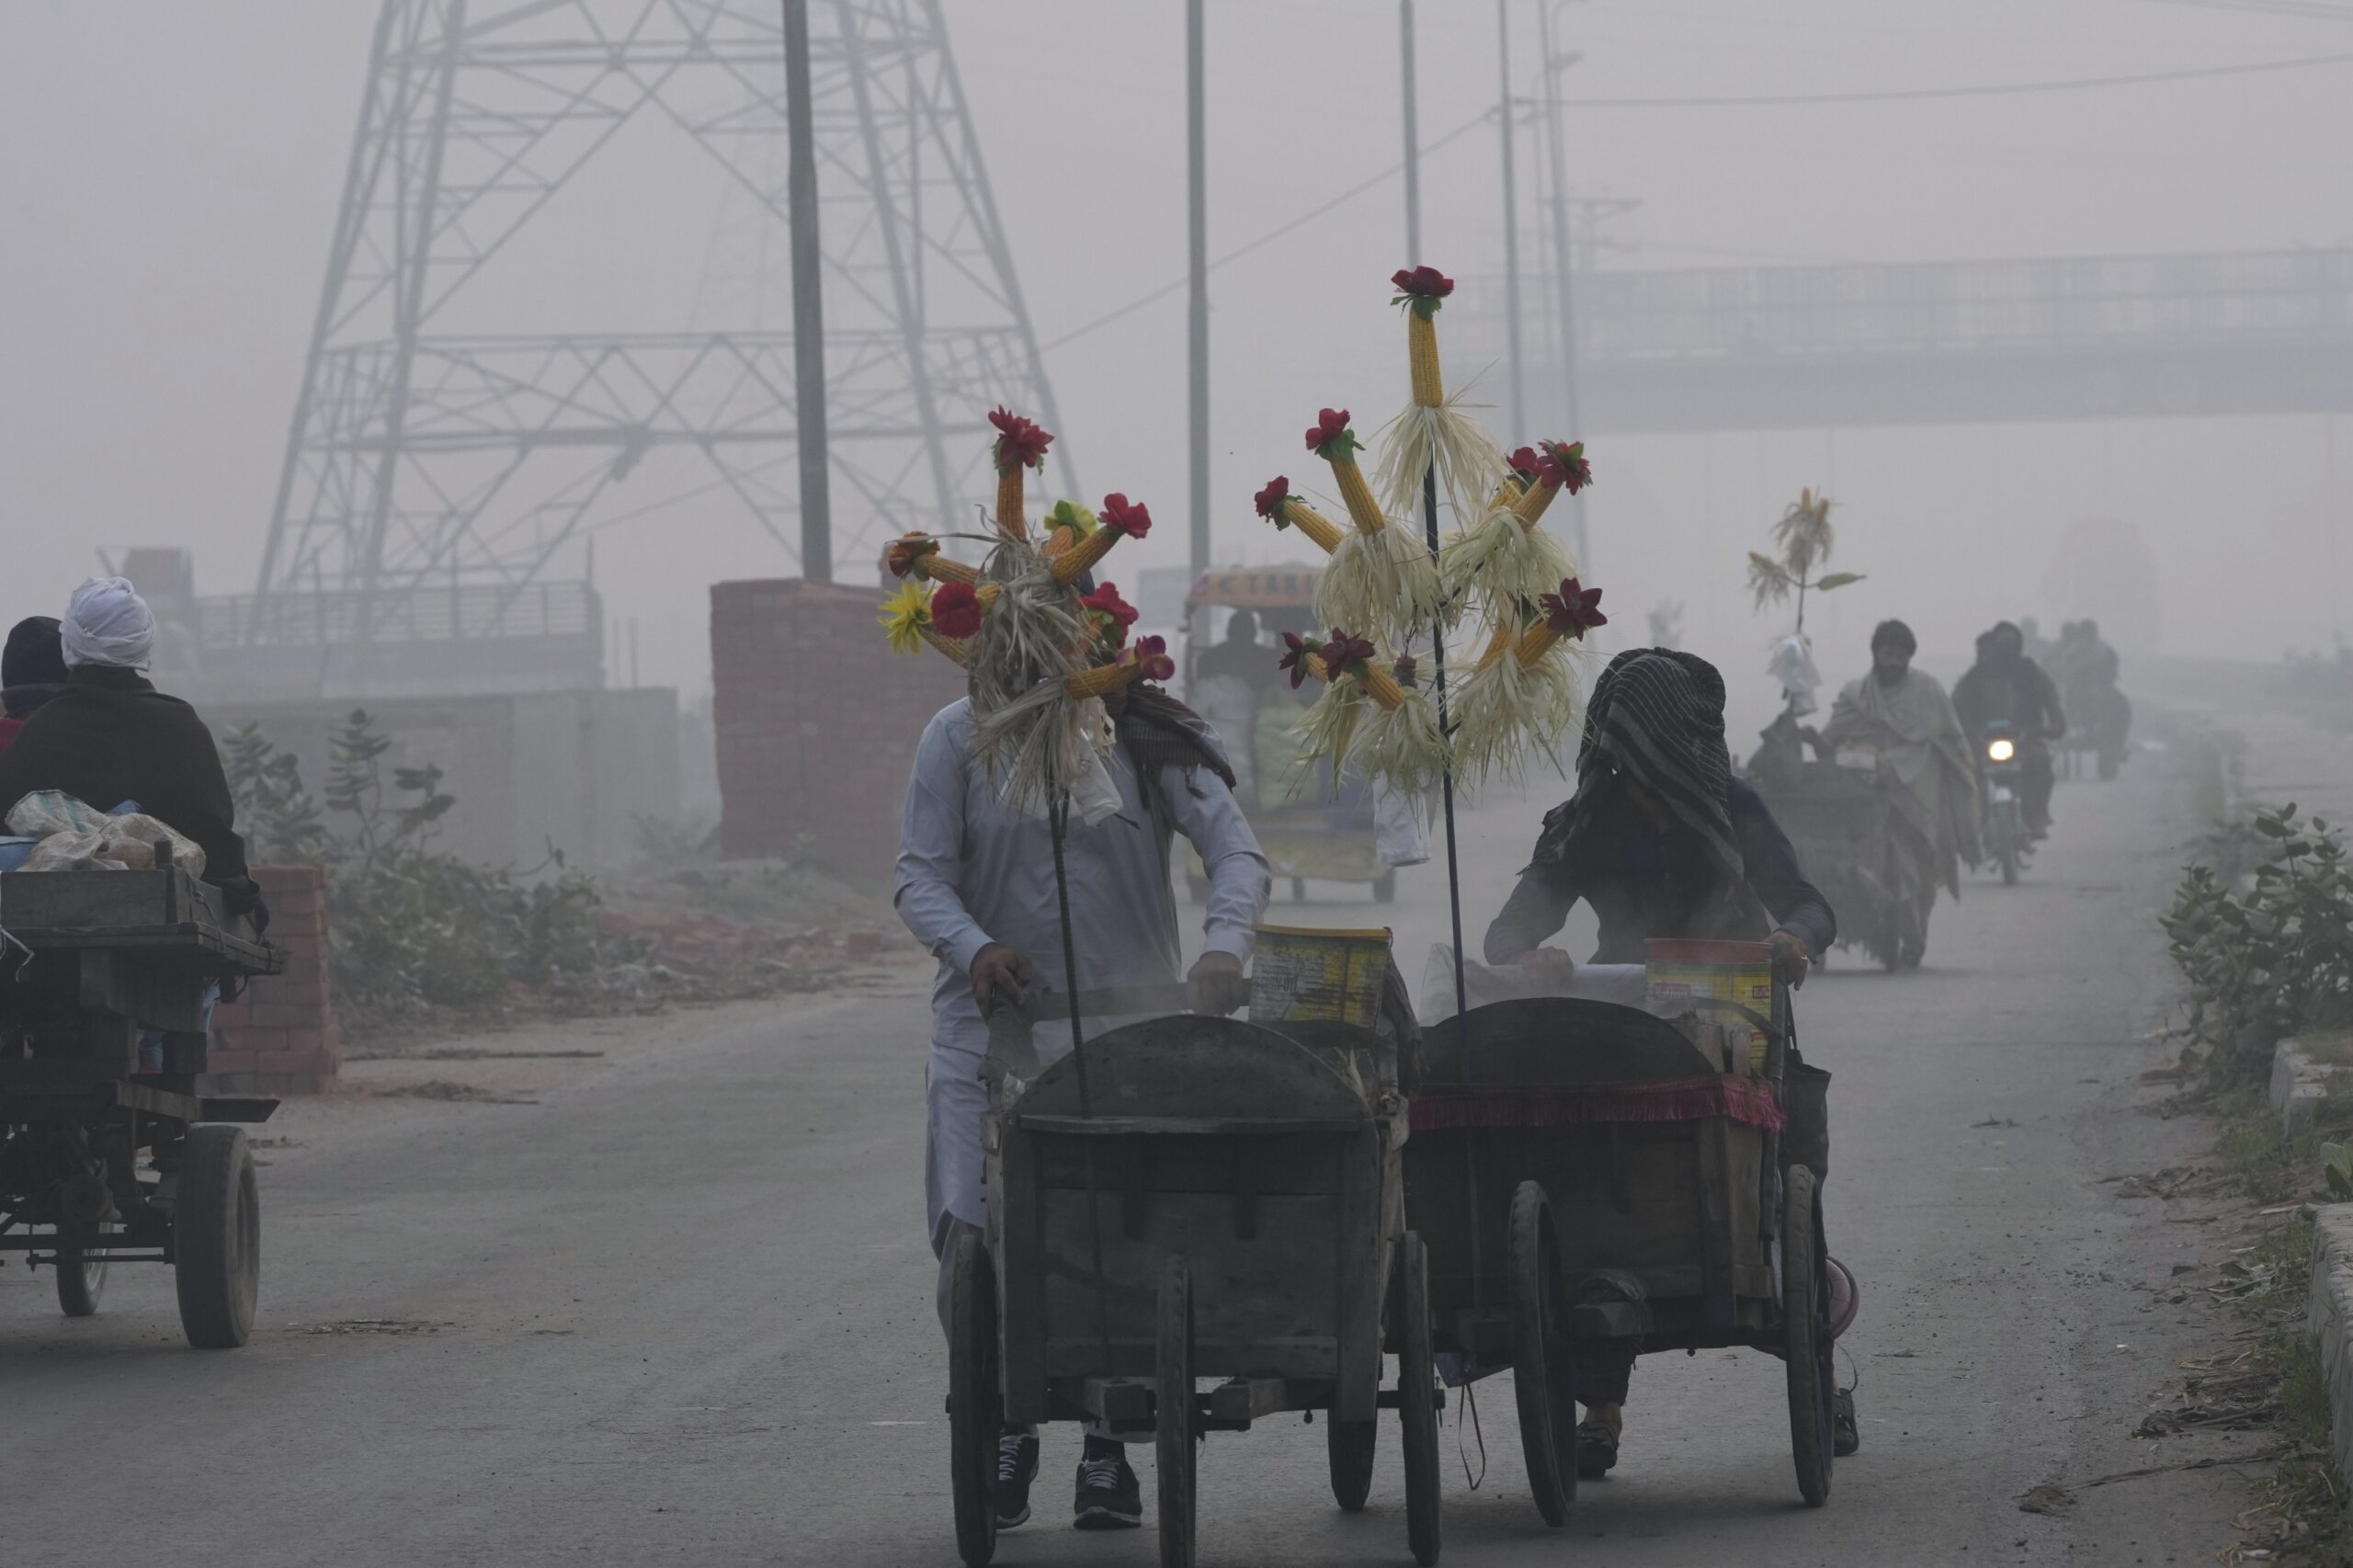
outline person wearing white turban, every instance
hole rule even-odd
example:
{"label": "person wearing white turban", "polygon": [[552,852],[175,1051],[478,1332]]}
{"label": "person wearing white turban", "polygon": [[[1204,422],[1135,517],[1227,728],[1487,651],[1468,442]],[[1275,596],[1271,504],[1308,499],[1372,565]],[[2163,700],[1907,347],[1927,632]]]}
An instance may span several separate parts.
{"label": "person wearing white turban", "polygon": [[66,666],[94,665],[135,670],[146,668],[151,662],[155,636],[155,621],[151,608],[126,578],[114,576],[88,579],[73,594],[59,630]]}

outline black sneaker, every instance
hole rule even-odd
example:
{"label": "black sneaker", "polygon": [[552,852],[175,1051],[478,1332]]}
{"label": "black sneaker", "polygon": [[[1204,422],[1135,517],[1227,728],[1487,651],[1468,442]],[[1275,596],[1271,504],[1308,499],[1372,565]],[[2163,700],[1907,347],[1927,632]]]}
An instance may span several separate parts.
{"label": "black sneaker", "polygon": [[1616,1465],[1619,1452],[1619,1435],[1601,1420],[1587,1420],[1575,1428],[1574,1444],[1576,1469],[1579,1479],[1599,1479]]}
{"label": "black sneaker", "polygon": [[1137,1476],[1126,1460],[1124,1445],[1088,1437],[1077,1469],[1074,1505],[1074,1528],[1084,1530],[1120,1529],[1139,1528],[1142,1521],[1141,1492]]}
{"label": "black sneaker", "polygon": [[1854,1455],[1859,1449],[1859,1431],[1853,1390],[1848,1388],[1838,1388],[1834,1394],[1834,1458],[1846,1458]]}
{"label": "black sneaker", "polygon": [[994,1497],[999,1529],[1010,1529],[1026,1522],[1030,1517],[1029,1492],[1040,1469],[1040,1441],[1034,1429],[1008,1428],[999,1435]]}

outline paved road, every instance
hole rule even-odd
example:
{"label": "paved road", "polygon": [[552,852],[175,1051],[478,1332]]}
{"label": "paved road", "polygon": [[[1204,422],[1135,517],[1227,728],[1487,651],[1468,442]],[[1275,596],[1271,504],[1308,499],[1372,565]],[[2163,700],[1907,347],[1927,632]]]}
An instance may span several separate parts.
{"label": "paved road", "polygon": [[[571,1031],[610,1054],[592,1062],[371,1068],[376,1085],[431,1074],[489,1085],[512,1104],[381,1099],[290,1108],[268,1153],[263,1326],[243,1352],[199,1355],[181,1346],[163,1271],[119,1269],[101,1316],[68,1324],[17,1267],[0,1272],[0,1547],[10,1565],[164,1561],[185,1564],[659,1562],[951,1563],[943,1372],[918,1208],[922,1002],[908,986],[896,994],[733,1007]],[[2155,1386],[2173,1353],[2109,1277],[2166,1273],[2148,1249],[2181,1238],[2125,1215],[2096,1181],[2145,1159],[2151,1127],[2128,1114],[2165,974],[2150,916],[2186,823],[2179,794],[2146,767],[2117,785],[2068,787],[2058,837],[2018,889],[1977,883],[1938,913],[1927,971],[1892,979],[1844,958],[1801,998],[1810,1056],[1835,1070],[1830,1235],[1867,1284],[1863,1320],[1845,1344],[1863,1379],[1864,1454],[1842,1464],[1828,1508],[1796,1506],[1779,1363],[1749,1353],[1650,1358],[1638,1370],[1622,1470],[1585,1492],[1567,1540],[1542,1530],[1525,1497],[1505,1383],[1483,1386],[1484,1481],[1468,1489],[1448,1423],[1447,1561],[1461,1564],[1557,1563],[1566,1552],[1620,1563],[2193,1560],[2211,1554],[2193,1492],[2116,1486],[2073,1521],[2021,1515],[2013,1500],[2033,1483],[2130,1465],[2113,1414]],[[1203,1562],[1244,1564],[1407,1562],[1392,1427],[1369,1512],[1343,1517],[1327,1501],[1321,1433],[1283,1423],[1210,1442],[1201,1468]],[[1004,1540],[1005,1563],[1151,1562],[1152,1535],[1079,1536],[1058,1522],[1076,1438],[1050,1428],[1039,1522]],[[1465,822],[1472,921],[1483,924],[1533,832],[1536,806],[1505,801]],[[1442,881],[1421,875],[1396,913],[1409,956],[1443,929]]]}

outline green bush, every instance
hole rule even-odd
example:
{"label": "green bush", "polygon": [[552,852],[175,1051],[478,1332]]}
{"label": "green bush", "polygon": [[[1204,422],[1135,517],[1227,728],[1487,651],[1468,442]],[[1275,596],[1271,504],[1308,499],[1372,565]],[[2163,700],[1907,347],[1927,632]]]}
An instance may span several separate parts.
{"label": "green bush", "polygon": [[546,865],[525,873],[480,864],[437,846],[436,826],[454,804],[438,767],[384,769],[391,743],[364,710],[355,710],[334,741],[324,806],[347,831],[330,829],[301,781],[298,763],[248,727],[224,737],[224,758],[240,814],[259,858],[322,860],[326,864],[331,968],[337,1014],[358,1025],[395,1021],[434,1009],[477,1013],[502,999],[517,983],[536,987],[585,980],[647,956],[644,944],[603,931],[596,917],[602,899],[593,877],[566,868],[551,848]]}
{"label": "green bush", "polygon": [[2340,834],[2321,818],[2302,819],[2292,804],[2256,810],[2248,825],[2269,850],[2241,886],[2209,865],[2188,867],[2163,923],[2174,959],[2189,984],[2189,1029],[2224,1075],[2256,1077],[2267,1073],[2273,1042],[2288,1034],[2353,1024],[2353,879]]}

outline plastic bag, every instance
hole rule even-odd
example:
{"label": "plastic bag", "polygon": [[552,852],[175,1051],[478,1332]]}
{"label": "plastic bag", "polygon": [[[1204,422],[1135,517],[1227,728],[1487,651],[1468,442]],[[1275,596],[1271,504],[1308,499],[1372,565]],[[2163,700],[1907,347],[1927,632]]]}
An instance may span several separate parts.
{"label": "plastic bag", "polygon": [[39,841],[21,869],[30,872],[98,870],[129,869],[122,862],[104,858],[101,852],[105,842],[99,834],[71,832],[54,833]]}
{"label": "plastic bag", "polygon": [[109,816],[72,795],[59,790],[40,790],[26,794],[12,806],[5,822],[10,833],[40,839],[64,833],[92,834],[105,827]]}
{"label": "plastic bag", "polygon": [[1392,869],[1425,864],[1431,857],[1424,805],[1410,795],[1401,793],[1383,784],[1378,787],[1375,801],[1376,856],[1384,868]]}
{"label": "plastic bag", "polygon": [[[207,865],[201,847],[155,817],[134,812],[126,815],[97,817],[97,826],[88,831],[68,830],[49,834],[34,847],[22,869],[28,871],[94,869],[150,869],[158,864],[157,846],[170,844],[173,865],[200,879]],[[78,806],[72,797],[59,796],[63,800]]]}

